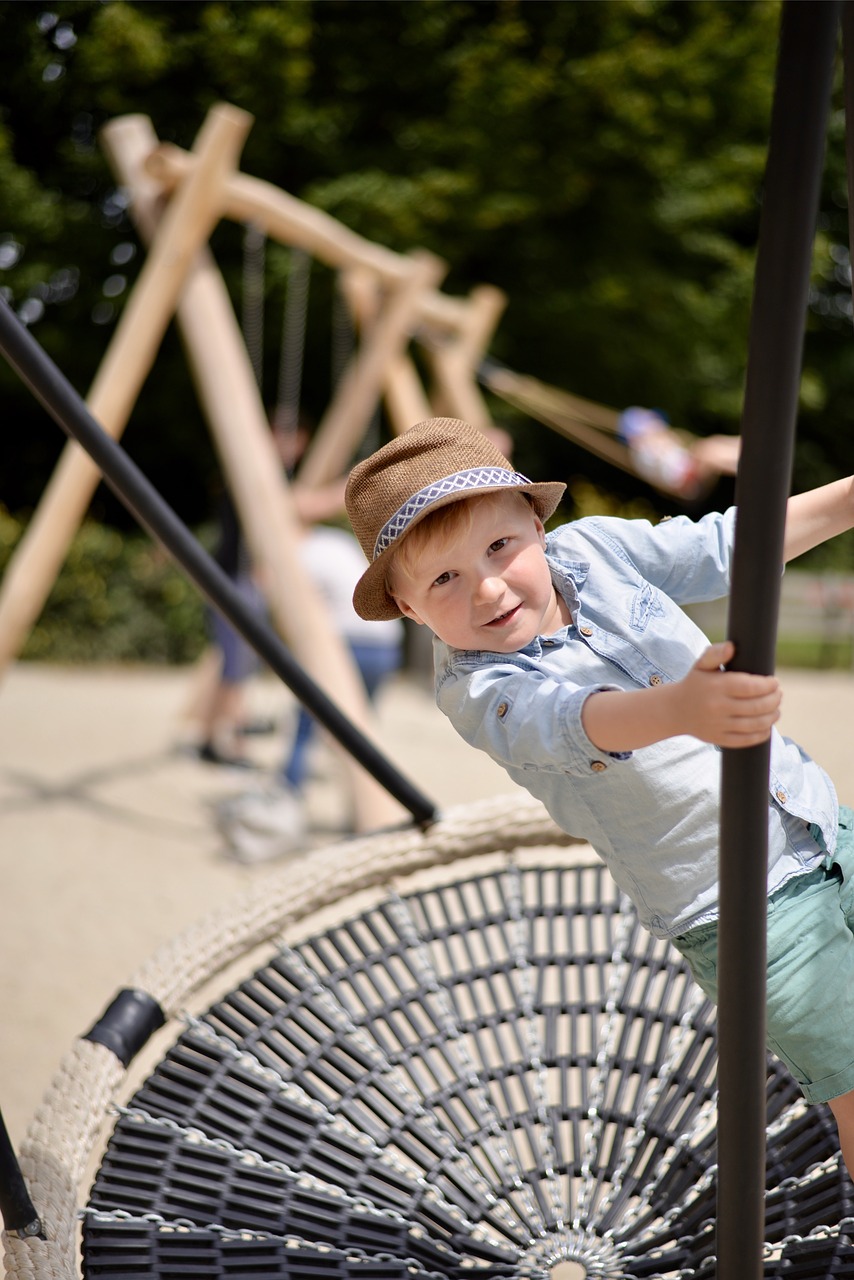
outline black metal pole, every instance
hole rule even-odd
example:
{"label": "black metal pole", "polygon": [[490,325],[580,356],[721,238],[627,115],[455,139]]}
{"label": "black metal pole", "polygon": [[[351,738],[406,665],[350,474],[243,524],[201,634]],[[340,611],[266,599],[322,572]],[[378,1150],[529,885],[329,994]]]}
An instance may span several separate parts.
{"label": "black metal pole", "polygon": [[[846,161],[848,204],[849,261],[851,267],[851,255],[854,250],[854,4],[853,0],[842,0],[842,39],[843,45],[844,101],[846,128]],[[851,277],[852,299],[854,299],[854,275]]]}
{"label": "black metal pole", "polygon": [[252,613],[230,579],[206,552],[118,443],[106,434],[89,412],[86,404],[4,301],[0,301],[0,352],[58,424],[84,447],[101,471],[108,484],[145,529],[164,546],[211,602],[235,627],[313,715],[368,772],[424,826],[435,819],[435,806],[356,728],[299,665],[269,624]]}
{"label": "black metal pole", "polygon": [[[742,426],[743,444],[736,489],[738,512],[728,630],[737,650],[731,668],[762,674],[773,673],[787,496],[789,491],[813,240],[819,200],[830,89],[840,15],[837,0],[787,0],[783,7],[773,112],[761,218]],[[757,747],[723,752],[720,844],[718,1218],[718,1280],[759,1280],[763,1273],[766,1113],[765,1001],[769,743]]]}
{"label": "black metal pole", "polygon": [[21,1237],[36,1237],[44,1239],[42,1224],[29,1195],[1,1113],[0,1114],[0,1211],[6,1231]]}

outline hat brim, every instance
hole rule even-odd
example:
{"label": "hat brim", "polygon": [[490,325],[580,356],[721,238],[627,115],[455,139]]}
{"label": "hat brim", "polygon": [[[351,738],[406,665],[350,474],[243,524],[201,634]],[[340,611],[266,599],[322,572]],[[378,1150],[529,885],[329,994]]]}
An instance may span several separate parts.
{"label": "hat brim", "polygon": [[[439,498],[412,520],[406,530],[390,548],[380,554],[369,566],[357,584],[353,596],[353,605],[360,617],[366,620],[377,621],[391,620],[402,616],[398,606],[386,589],[386,576],[391,556],[411,530],[425,517],[441,507],[456,502],[468,500],[457,492]],[[511,486],[501,485],[481,487],[467,496],[472,497],[492,492],[520,492],[531,496],[533,510],[543,523],[554,513],[567,487],[561,482],[531,483]]]}

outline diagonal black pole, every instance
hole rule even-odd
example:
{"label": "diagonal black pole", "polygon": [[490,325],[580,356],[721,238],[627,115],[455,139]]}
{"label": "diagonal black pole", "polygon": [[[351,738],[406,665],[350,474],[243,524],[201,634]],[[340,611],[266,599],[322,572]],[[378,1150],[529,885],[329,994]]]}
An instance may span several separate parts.
{"label": "diagonal black pole", "polygon": [[[837,0],[786,0],[783,12],[756,268],[742,427],[742,452],[736,487],[737,520],[728,631],[737,648],[731,669],[773,674],[787,498],[789,491],[813,240],[819,202],[827,117],[840,14]],[[759,1280],[763,1273],[766,1118],[765,981],[766,966],[766,907],[770,744],[723,752],[720,843],[718,1215],[717,1220],[718,1280]]]}
{"label": "diagonal black pole", "polygon": [[90,413],[83,400],[4,301],[0,300],[0,353],[67,434],[78,441],[98,466],[106,482],[141,524],[168,551],[210,601],[229,620],[318,721],[422,826],[435,820],[435,808],[349,720],[303,670],[269,624],[250,611],[233,583],[202,547],[118,443],[106,434]]}

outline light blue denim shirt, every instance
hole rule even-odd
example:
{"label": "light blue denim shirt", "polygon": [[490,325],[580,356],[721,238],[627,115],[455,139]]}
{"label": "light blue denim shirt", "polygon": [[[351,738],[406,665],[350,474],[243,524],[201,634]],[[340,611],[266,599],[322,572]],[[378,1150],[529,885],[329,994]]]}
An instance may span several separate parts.
{"label": "light blue denim shirt", "polygon": [[[554,583],[568,603],[573,623],[552,636],[535,638],[525,649],[510,654],[452,649],[437,639],[434,643],[437,703],[464,739],[499,762],[514,780],[540,799],[561,829],[589,841],[638,910],[640,921],[657,937],[672,937],[717,917],[720,749],[685,734],[631,752],[612,754],[596,749],[582,728],[583,703],[594,691],[634,689],[682,679],[710,642],[679,606],[724,596],[728,591],[736,509],[694,521],[682,516],[654,525],[642,520],[587,518],[564,526],[548,536],[546,552]],[[773,732],[769,795],[769,894],[835,850],[838,808],[835,790],[826,773],[794,743]]]}

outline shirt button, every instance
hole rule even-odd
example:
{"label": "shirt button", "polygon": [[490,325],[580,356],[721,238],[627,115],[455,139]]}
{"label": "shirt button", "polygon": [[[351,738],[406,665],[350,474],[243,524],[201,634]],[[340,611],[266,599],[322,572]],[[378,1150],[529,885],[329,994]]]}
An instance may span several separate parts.
{"label": "shirt button", "polygon": [[784,789],[780,788],[775,793],[777,799],[782,805],[787,801],[788,797],[787,793]]}
{"label": "shirt button", "polygon": [[593,636],[593,628],[589,626],[581,626],[579,629],[580,633],[586,637]]}
{"label": "shirt button", "polygon": [[650,677],[649,682],[650,686],[657,686],[662,684],[662,678],[659,674],[655,674]]}
{"label": "shirt button", "polygon": [[497,710],[497,714],[499,718],[503,718],[506,714],[509,708],[509,704],[507,702],[503,702],[498,705]]}
{"label": "shirt button", "polygon": [[607,767],[605,763],[599,760],[594,760],[590,762],[590,769],[595,772],[603,772]]}

